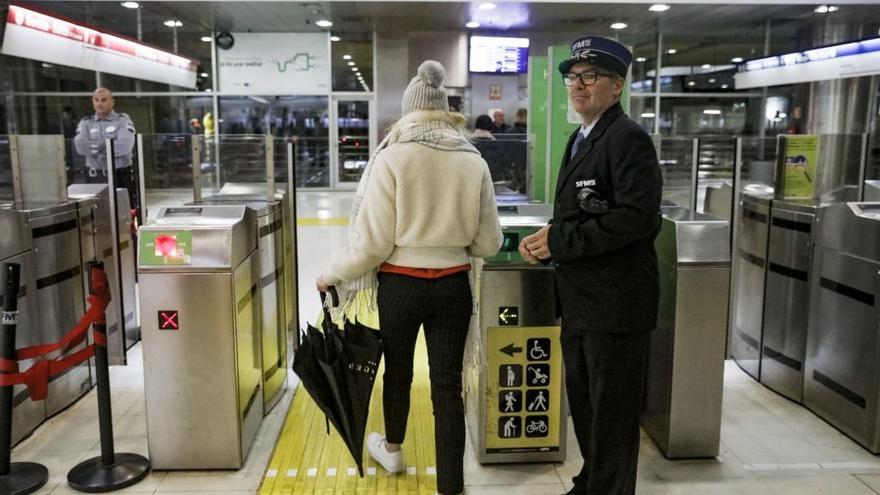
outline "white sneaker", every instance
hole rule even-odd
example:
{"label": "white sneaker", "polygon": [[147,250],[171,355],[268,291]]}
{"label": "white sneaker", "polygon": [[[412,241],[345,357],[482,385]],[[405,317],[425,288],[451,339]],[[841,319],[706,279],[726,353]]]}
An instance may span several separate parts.
{"label": "white sneaker", "polygon": [[394,474],[403,472],[405,469],[404,459],[402,450],[392,453],[387,450],[387,441],[385,437],[376,432],[371,432],[367,439],[367,447],[371,457],[375,460],[389,473]]}

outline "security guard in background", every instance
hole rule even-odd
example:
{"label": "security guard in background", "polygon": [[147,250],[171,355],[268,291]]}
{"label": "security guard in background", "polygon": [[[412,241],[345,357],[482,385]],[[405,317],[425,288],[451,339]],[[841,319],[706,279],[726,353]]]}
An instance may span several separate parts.
{"label": "security guard in background", "polygon": [[584,37],[571,44],[571,58],[558,65],[572,105],[584,122],[569,138],[558,179],[552,223],[522,241],[518,250],[531,263],[551,261],[555,264],[557,297],[562,319],[561,338],[570,411],[584,463],[569,494],[630,495],[635,493],[639,440],[639,415],[642,406],[650,330],[655,329],[659,295],[659,279],[654,240],[660,229],[661,174],[654,146],[646,131],[625,115],[619,102],[632,54],[616,41],[598,37]]}
{"label": "security guard in background", "polygon": [[85,117],[79,122],[74,140],[75,148],[78,153],[85,157],[90,177],[97,177],[99,173],[106,175],[106,154],[105,145],[106,139],[114,139],[115,170],[116,186],[123,187],[128,191],[131,209],[139,209],[139,187],[135,169],[132,164],[132,154],[136,131],[133,123],[127,114],[114,112],[115,101],[110,90],[101,86],[94,91],[92,99],[95,115]]}

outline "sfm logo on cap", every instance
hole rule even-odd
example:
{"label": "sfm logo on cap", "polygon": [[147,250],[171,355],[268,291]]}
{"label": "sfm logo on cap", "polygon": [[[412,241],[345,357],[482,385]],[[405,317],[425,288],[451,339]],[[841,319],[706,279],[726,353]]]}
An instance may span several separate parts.
{"label": "sfm logo on cap", "polygon": [[584,40],[580,40],[573,44],[574,45],[570,48],[574,51],[575,50],[580,50],[591,46],[592,39],[586,39]]}

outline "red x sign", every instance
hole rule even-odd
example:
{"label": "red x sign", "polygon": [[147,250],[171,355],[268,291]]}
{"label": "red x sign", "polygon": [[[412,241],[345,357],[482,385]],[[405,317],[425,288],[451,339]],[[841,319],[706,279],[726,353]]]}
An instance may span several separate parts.
{"label": "red x sign", "polygon": [[158,312],[159,330],[179,330],[178,310],[163,310]]}

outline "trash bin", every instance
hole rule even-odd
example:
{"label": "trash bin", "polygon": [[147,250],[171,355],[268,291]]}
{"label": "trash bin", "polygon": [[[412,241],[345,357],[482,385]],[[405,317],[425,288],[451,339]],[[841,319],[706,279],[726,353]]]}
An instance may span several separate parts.
{"label": "trash bin", "polygon": [[880,298],[880,202],[870,203],[853,202],[819,207],[810,284],[810,311],[805,362],[804,405],[875,454],[880,453],[880,436],[878,402],[880,398]]}
{"label": "trash bin", "polygon": [[139,230],[139,300],[141,309],[148,444],[154,469],[239,469],[243,463],[263,418],[263,392],[261,384],[259,262],[257,251],[257,222],[254,211],[242,205],[161,207],[154,223]]}
{"label": "trash bin", "polygon": [[716,457],[719,451],[730,270],[729,221],[674,206],[661,208],[663,217],[661,231],[656,240],[661,287],[657,329],[651,334],[645,404],[640,422],[667,458]]}
{"label": "trash bin", "polygon": [[484,463],[564,461],[566,455],[567,421],[561,346],[559,342],[560,327],[555,312],[554,273],[552,266],[528,265],[520,256],[517,248],[521,239],[547,224],[550,216],[528,216],[506,215],[501,217],[504,242],[501,251],[475,270],[475,313],[467,343],[464,374],[467,420],[478,461]]}

